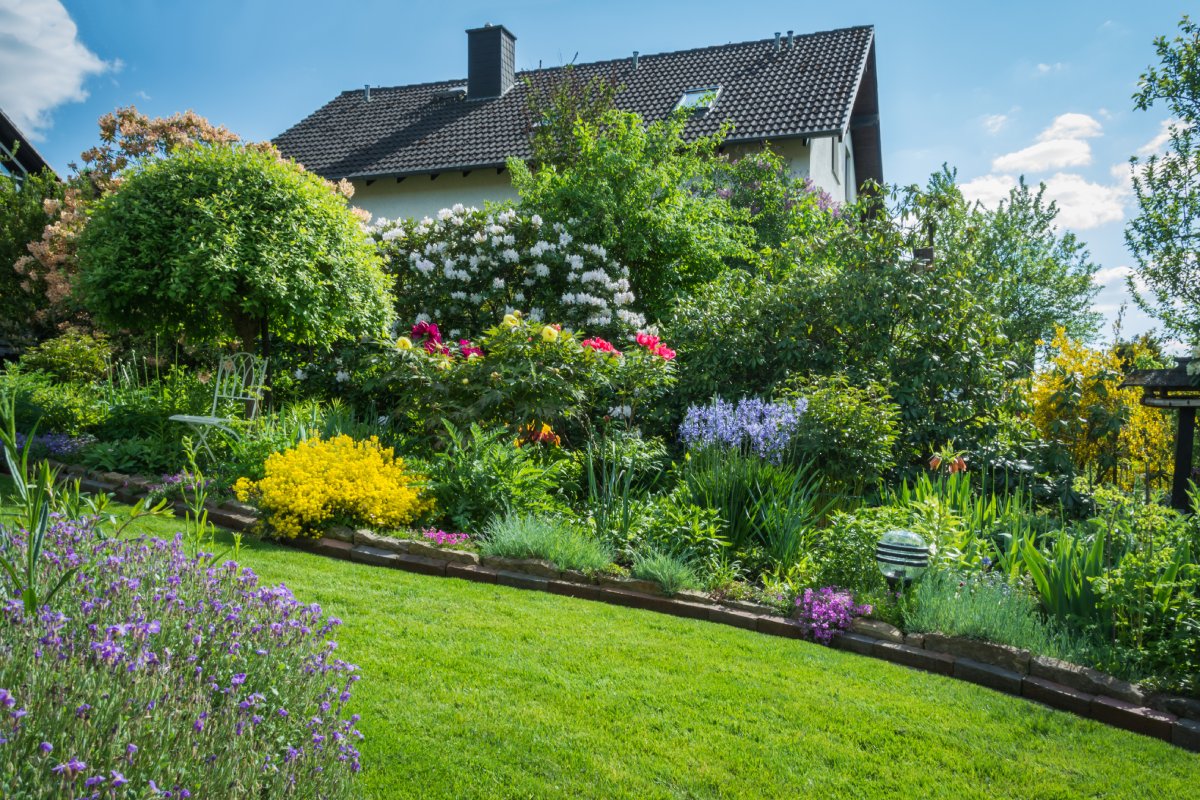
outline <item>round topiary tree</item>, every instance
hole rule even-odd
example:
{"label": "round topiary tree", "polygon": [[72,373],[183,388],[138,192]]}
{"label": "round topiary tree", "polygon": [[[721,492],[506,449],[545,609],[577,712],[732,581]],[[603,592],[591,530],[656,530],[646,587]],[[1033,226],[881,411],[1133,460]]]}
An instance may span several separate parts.
{"label": "round topiary tree", "polygon": [[187,146],[132,173],[117,190],[99,200],[79,242],[80,272],[76,287],[82,300],[101,323],[123,329],[183,333],[195,341],[216,341],[235,334],[249,351],[260,333],[309,344],[384,332],[391,320],[392,304],[376,248],[342,197],[320,178],[269,150],[224,145]]}

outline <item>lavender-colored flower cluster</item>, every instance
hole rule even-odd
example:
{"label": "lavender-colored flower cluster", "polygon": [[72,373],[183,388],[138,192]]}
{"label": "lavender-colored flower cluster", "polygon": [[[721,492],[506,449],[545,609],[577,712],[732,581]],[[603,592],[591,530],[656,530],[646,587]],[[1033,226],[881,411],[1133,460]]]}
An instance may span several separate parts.
{"label": "lavender-colored flower cluster", "polygon": [[680,429],[681,440],[691,449],[701,449],[711,446],[742,449],[778,463],[786,451],[807,407],[806,399],[772,403],[756,398],[745,398],[735,403],[718,399],[708,406],[690,406]]}
{"label": "lavender-colored flower cluster", "polygon": [[[77,455],[84,449],[96,442],[95,438],[89,434],[84,434],[75,436],[58,433],[48,433],[33,436],[33,449],[36,455],[45,455],[56,459],[70,458]],[[16,444],[18,449],[23,449],[28,439],[26,434],[16,432]]]}
{"label": "lavender-colored flower cluster", "polygon": [[[326,637],[340,620],[323,618],[319,606],[300,603],[285,586],[261,587],[255,574],[231,561],[215,567],[206,558],[187,558],[179,539],[101,540],[87,521],[55,520],[46,537],[43,565],[50,579],[75,566],[80,568],[49,605],[30,617],[17,599],[0,604],[0,772],[5,790],[22,797],[110,798],[114,797],[335,798],[348,796],[352,774],[359,769],[357,716],[345,713],[357,667],[333,656],[337,644]],[[17,531],[9,542],[20,558],[26,542]],[[0,595],[12,598],[14,587],[0,576]]]}
{"label": "lavender-colored flower cluster", "polygon": [[814,183],[811,178],[806,178],[804,182],[804,190],[808,193],[816,196],[817,206],[822,211],[829,212],[832,217],[837,218],[841,217],[842,211],[841,206],[836,202],[830,194],[826,192]]}
{"label": "lavender-colored flower cluster", "polygon": [[831,642],[835,633],[849,628],[855,617],[871,613],[872,607],[868,604],[855,604],[852,593],[831,587],[826,587],[818,590],[806,589],[796,600],[796,617],[806,635],[818,642],[826,644]]}

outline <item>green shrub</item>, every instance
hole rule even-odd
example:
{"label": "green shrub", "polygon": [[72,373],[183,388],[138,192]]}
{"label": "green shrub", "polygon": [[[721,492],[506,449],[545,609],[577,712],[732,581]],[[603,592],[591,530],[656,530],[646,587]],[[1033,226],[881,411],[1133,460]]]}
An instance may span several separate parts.
{"label": "green shrub", "polygon": [[185,453],[180,439],[171,440],[151,437],[96,442],[85,449],[80,460],[85,467],[99,471],[153,476],[176,472],[185,461]]}
{"label": "green shrub", "polygon": [[758,457],[716,447],[708,447],[690,455],[682,470],[681,479],[687,501],[694,505],[715,510],[722,521],[724,538],[728,541],[733,556],[744,561],[752,571],[790,567],[798,563],[811,545],[811,538],[822,512],[819,480],[808,468],[777,464]]}
{"label": "green shrub", "polygon": [[898,433],[899,411],[882,385],[872,382],[859,386],[854,384],[844,375],[806,377],[799,375],[790,376],[775,392],[784,399],[804,398],[807,406],[792,437],[792,446],[801,457],[815,465],[830,488],[861,495],[865,489],[872,487],[895,466],[894,448]]}
{"label": "green shrub", "polygon": [[[443,341],[440,328],[428,322],[414,327],[413,334],[374,354],[387,368],[361,367],[376,374],[366,382],[366,388],[391,415],[394,421],[436,441],[443,433],[440,420],[447,419],[460,428],[476,422],[484,426],[505,425],[515,435],[520,427],[548,424],[564,443],[580,445],[592,434],[597,423],[614,409],[621,410],[624,424],[633,427],[644,414],[655,412],[659,400],[674,383],[674,362],[661,348],[656,352],[645,346],[619,342],[620,352],[612,344],[586,334],[528,321],[513,313],[501,325],[485,330],[473,345]],[[350,368],[351,383],[356,382],[359,367]]]}
{"label": "green shrub", "polygon": [[718,510],[696,505],[690,502],[686,487],[678,487],[669,494],[656,496],[641,504],[638,513],[640,521],[638,532],[641,542],[658,551],[682,558],[687,561],[713,566],[721,561],[729,547],[729,542],[724,538],[721,519]]}
{"label": "green shrub", "polygon": [[1034,653],[1063,658],[1077,658],[1080,648],[1062,629],[1042,618],[1037,598],[1028,588],[1012,584],[999,574],[962,573],[948,570],[929,572],[915,584],[903,616],[907,629],[914,632],[939,632],[947,635],[975,638],[1026,649]]}
{"label": "green shrub", "polygon": [[106,338],[102,335],[88,333],[75,329],[69,329],[60,335],[42,342],[26,351],[20,359],[21,367],[26,370],[35,370],[45,373],[58,381],[89,385],[104,376],[111,350]]}
{"label": "green shrub", "polygon": [[544,448],[515,446],[512,434],[505,428],[485,429],[474,423],[464,432],[447,421],[445,425],[449,438],[445,450],[434,455],[429,463],[429,475],[437,510],[456,530],[469,531],[476,529],[494,515],[512,512],[547,513],[561,510],[562,504],[557,495],[561,482],[561,475],[568,467],[569,461],[539,452]]}
{"label": "green shrub", "polygon": [[91,208],[88,222],[77,242],[80,272],[73,290],[100,323],[135,332],[160,331],[173,336],[184,330],[191,342],[222,342],[236,335],[248,351],[264,327],[276,338],[315,344],[384,333],[392,319],[391,297],[375,246],[337,188],[298,165],[260,147],[213,145],[175,148],[169,155],[126,171],[117,190],[105,193]]}
{"label": "green shrub", "polygon": [[813,587],[832,586],[852,590],[857,593],[867,593],[884,589],[884,579],[875,559],[875,548],[885,532],[904,527],[908,517],[900,510],[889,507],[859,508],[852,513],[838,512],[831,516],[826,527],[818,531],[812,553],[812,583]]}
{"label": "green shrub", "polygon": [[74,435],[92,430],[104,420],[108,409],[92,387],[69,383],[46,383],[36,387],[28,397],[29,411],[40,421],[39,431],[62,433]]}
{"label": "green shrub", "polygon": [[596,572],[613,564],[613,553],[604,543],[586,534],[579,528],[562,519],[534,516],[529,514],[517,515],[512,513],[496,517],[487,525],[481,551],[484,555],[508,558],[537,558],[544,559],[563,569],[573,569],[588,572]]}
{"label": "green shrub", "polygon": [[656,582],[661,586],[665,594],[673,595],[684,589],[697,589],[700,585],[700,580],[690,563],[682,557],[657,550],[650,550],[635,554],[631,571],[635,577]]}

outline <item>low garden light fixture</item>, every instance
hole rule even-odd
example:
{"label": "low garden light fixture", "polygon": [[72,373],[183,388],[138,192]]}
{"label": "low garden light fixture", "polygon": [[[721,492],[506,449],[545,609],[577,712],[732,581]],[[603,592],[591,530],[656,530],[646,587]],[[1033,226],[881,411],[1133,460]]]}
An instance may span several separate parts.
{"label": "low garden light fixture", "polygon": [[898,529],[886,532],[877,545],[875,552],[877,564],[893,592],[899,587],[905,587],[921,576],[929,565],[929,546],[921,536],[910,531]]}

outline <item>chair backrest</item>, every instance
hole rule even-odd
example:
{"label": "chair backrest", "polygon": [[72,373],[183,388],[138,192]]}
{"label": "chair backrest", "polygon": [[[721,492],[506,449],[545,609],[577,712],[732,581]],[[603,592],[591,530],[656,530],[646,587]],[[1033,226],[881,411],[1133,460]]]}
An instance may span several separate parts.
{"label": "chair backrest", "polygon": [[245,407],[245,415],[247,419],[254,419],[260,411],[267,364],[267,360],[248,353],[243,352],[222,357],[216,374],[212,412],[212,416],[218,416],[217,412],[223,401],[241,401]]}

